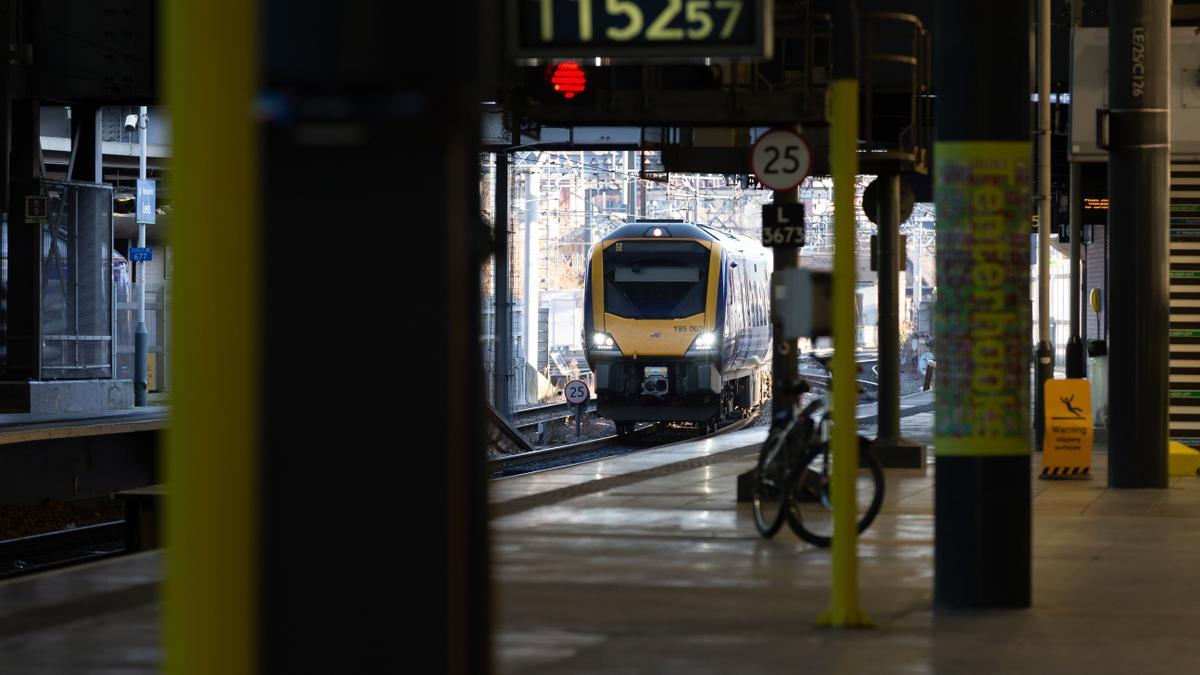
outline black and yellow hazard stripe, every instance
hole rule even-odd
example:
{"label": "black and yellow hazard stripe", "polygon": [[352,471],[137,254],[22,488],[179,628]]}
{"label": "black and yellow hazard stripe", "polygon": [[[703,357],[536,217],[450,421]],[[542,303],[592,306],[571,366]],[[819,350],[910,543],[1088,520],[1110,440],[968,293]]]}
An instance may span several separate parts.
{"label": "black and yellow hazard stripe", "polygon": [[246,675],[257,672],[257,623],[259,396],[259,246],[257,137],[252,107],[258,72],[258,3],[237,0],[171,1],[164,4],[164,89],[173,124],[171,189],[174,212],[171,231],[174,259],[173,370],[172,417],[164,458],[169,493],[165,536],[168,553],[165,593],[166,672],[172,675]]}
{"label": "black and yellow hazard stripe", "polygon": [[1090,467],[1055,467],[1043,467],[1040,475],[1043,477],[1062,477],[1085,476],[1090,475]]}

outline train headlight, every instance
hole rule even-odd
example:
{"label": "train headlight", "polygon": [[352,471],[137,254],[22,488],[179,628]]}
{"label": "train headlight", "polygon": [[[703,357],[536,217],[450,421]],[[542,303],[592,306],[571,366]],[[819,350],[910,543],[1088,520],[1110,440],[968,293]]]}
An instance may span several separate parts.
{"label": "train headlight", "polygon": [[698,335],[687,352],[694,354],[701,353],[708,353],[717,351],[720,347],[719,343],[718,334],[714,332],[709,332]]}
{"label": "train headlight", "polygon": [[595,332],[592,337],[592,343],[594,351],[620,352],[616,344],[611,335],[603,332]]}

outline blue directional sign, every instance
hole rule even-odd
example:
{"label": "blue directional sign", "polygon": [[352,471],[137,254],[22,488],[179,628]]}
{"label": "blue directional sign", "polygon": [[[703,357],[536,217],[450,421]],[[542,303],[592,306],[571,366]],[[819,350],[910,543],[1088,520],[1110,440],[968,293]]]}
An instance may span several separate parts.
{"label": "blue directional sign", "polygon": [[155,224],[156,220],[156,184],[154,180],[144,179],[137,180],[137,189],[136,204],[137,214],[136,223]]}
{"label": "blue directional sign", "polygon": [[152,260],[152,249],[148,247],[130,247],[130,260],[137,262],[148,262]]}

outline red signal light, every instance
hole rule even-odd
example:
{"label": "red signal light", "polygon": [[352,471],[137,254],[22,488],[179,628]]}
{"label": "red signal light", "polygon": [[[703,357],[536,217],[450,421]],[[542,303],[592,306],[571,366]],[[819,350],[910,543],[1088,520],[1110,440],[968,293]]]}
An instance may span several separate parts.
{"label": "red signal light", "polygon": [[586,74],[578,62],[568,61],[555,65],[551,77],[551,82],[553,89],[567,99],[571,99],[586,89]]}

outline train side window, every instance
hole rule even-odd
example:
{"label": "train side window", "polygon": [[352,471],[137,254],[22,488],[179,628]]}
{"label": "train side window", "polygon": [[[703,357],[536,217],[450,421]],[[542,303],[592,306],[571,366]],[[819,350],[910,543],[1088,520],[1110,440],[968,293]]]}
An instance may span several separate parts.
{"label": "train side window", "polygon": [[760,284],[757,279],[753,282],[754,290],[755,322],[756,327],[762,325],[762,301]]}
{"label": "train side window", "polygon": [[752,307],[752,326],[758,326],[760,321],[760,304],[758,294],[757,284],[755,280],[751,279],[750,282],[750,291]]}
{"label": "train side window", "polygon": [[761,326],[765,324],[766,309],[763,303],[764,298],[761,279],[756,281],[756,303],[759,313],[759,321],[758,325]]}
{"label": "train side window", "polygon": [[769,291],[770,287],[768,282],[765,277],[765,269],[764,276],[759,278],[760,292],[763,315],[762,325],[767,327],[770,323],[770,296]]}
{"label": "train side window", "polygon": [[762,293],[762,281],[761,279],[757,281],[756,286],[758,286],[758,325],[762,325],[767,322],[762,320],[767,317],[767,308],[762,305],[763,296]]}
{"label": "train side window", "polygon": [[741,278],[741,282],[743,289],[743,296],[745,300],[743,307],[743,314],[745,318],[745,324],[748,329],[752,324],[752,318],[750,314],[753,304],[750,298],[749,290],[747,285],[748,279],[748,275],[742,273]]}
{"label": "train side window", "polygon": [[767,307],[762,306],[762,280],[761,279],[755,282],[758,292],[755,305],[758,305],[758,326],[767,323],[762,320],[767,317]]}

